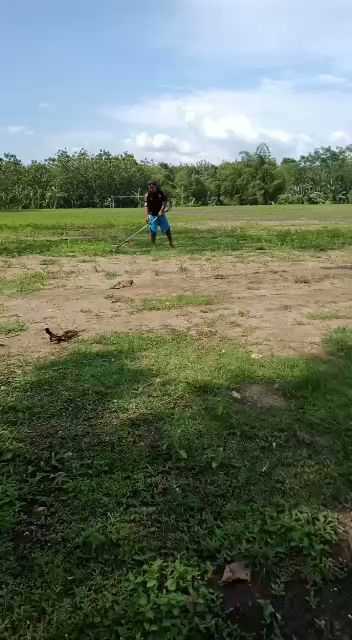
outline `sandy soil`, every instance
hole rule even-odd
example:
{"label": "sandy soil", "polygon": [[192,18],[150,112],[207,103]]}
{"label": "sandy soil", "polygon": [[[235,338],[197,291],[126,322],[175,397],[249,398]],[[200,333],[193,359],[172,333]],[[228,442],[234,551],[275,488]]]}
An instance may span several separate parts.
{"label": "sandy soil", "polygon": [[[37,292],[20,296],[0,296],[0,322],[20,320],[26,323],[28,330],[24,333],[11,337],[0,336],[1,349],[0,355],[43,355],[57,350],[68,349],[68,345],[57,346],[50,344],[43,330],[47,326],[58,332],[73,328],[82,330],[85,337],[116,332],[167,332],[174,329],[205,337],[220,336],[234,339],[257,355],[279,354],[296,355],[321,353],[321,339],[332,329],[338,326],[352,326],[351,278],[352,274],[352,249],[314,256],[271,257],[265,254],[225,257],[164,259],[122,256],[89,260],[81,258],[46,259],[34,256],[0,261],[0,278],[13,278],[19,274],[42,270],[49,273],[49,286]],[[168,311],[141,311],[143,299],[171,296],[175,294],[201,294],[211,297],[213,305],[184,307]],[[131,279],[135,280],[132,287],[116,290],[111,288],[116,282]],[[323,312],[331,314],[329,320],[310,317]]]}

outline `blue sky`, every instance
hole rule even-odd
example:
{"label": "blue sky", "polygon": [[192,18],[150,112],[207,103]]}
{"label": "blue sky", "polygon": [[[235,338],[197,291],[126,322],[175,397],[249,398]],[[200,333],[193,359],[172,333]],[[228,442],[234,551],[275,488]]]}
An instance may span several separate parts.
{"label": "blue sky", "polygon": [[47,157],[61,148],[75,150],[84,147],[93,152],[105,147],[113,152],[132,151],[137,157],[182,162],[206,159],[216,162],[236,157],[239,151],[253,148],[264,140],[278,156],[302,154],[319,145],[352,144],[352,3],[347,0],[204,0],[32,0],[1,0],[0,53],[2,62],[0,72],[0,153],[12,152],[27,161]]}

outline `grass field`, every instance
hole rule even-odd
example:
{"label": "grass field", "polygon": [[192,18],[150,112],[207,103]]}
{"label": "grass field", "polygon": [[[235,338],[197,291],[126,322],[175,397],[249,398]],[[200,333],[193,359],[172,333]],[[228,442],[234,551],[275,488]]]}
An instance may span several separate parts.
{"label": "grass field", "polygon": [[[170,216],[175,215],[180,223],[192,225],[196,222],[201,224],[207,222],[235,224],[242,223],[273,223],[306,224],[312,223],[325,224],[351,224],[352,216],[352,205],[326,205],[306,205],[240,206],[205,207],[174,209],[170,211]],[[137,226],[143,217],[143,209],[71,209],[59,210],[43,210],[12,212],[0,212],[0,230],[13,229],[20,227],[29,227],[47,229],[64,228],[75,228],[79,230],[83,227],[111,226],[120,225],[128,227],[132,224]]]}
{"label": "grass field", "polygon": [[[0,637],[6,640],[147,640],[252,638],[312,640],[351,637],[350,598],[349,566],[339,562],[342,519],[352,512],[352,327],[345,328],[343,313],[341,326],[326,334],[323,357],[254,357],[240,343],[223,337],[192,336],[186,331],[118,333],[87,338],[40,358],[23,352],[3,357],[0,375],[0,548],[1,568]],[[203,214],[196,212],[174,213],[176,251],[158,250],[159,256],[262,250],[287,251],[287,269],[291,250],[307,252],[352,246],[351,207],[214,209]],[[0,214],[0,252],[8,261],[7,268],[19,269],[12,256],[34,253],[45,255],[106,255],[110,236],[121,237],[140,223],[141,212],[79,212]],[[26,306],[48,285],[48,274],[35,271],[0,278],[0,337],[26,340],[27,324],[6,315],[6,308],[16,297]],[[244,559],[251,567],[257,600],[241,626],[233,623],[236,593],[218,587],[224,564]],[[131,306],[131,312],[175,313],[184,307],[211,309],[216,300],[212,295],[170,292],[168,296],[148,296]],[[101,240],[48,241],[40,237],[46,234],[85,235],[87,231]],[[145,236],[125,250],[128,255],[151,252]],[[337,313],[325,308],[314,321],[335,319]],[[336,588],[336,605],[327,604],[326,591]],[[271,222],[291,224],[306,222],[295,229],[280,229]],[[104,271],[107,288],[118,273]],[[45,266],[56,267],[49,256]]]}
{"label": "grass field", "polygon": [[[178,253],[186,255],[210,252],[225,253],[242,250],[327,250],[352,245],[352,206],[324,205],[320,206],[224,207],[174,211],[170,216],[174,229]],[[143,224],[143,211],[122,209],[118,210],[78,210],[0,213],[0,257],[35,254],[57,256],[64,255],[110,255],[114,253],[113,244],[117,245]],[[146,237],[146,231],[142,233],[118,251],[124,254],[148,254],[150,249]],[[157,251],[167,254],[165,243],[161,243]]]}

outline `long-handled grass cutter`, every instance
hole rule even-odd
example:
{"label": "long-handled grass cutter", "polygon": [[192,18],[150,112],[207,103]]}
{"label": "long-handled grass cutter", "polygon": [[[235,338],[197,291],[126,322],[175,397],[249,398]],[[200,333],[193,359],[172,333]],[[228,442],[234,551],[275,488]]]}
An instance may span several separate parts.
{"label": "long-handled grass cutter", "polygon": [[115,251],[127,243],[145,229],[151,224],[157,220],[158,216],[156,216],[153,220],[149,221],[145,224],[139,229],[128,237],[121,243],[117,245],[112,245]]}

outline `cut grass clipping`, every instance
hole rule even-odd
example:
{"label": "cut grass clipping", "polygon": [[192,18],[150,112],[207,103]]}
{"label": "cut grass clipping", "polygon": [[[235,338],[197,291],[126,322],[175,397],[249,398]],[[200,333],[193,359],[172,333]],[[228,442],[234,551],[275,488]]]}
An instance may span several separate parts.
{"label": "cut grass clipping", "polygon": [[28,294],[46,287],[48,283],[48,274],[45,272],[40,271],[36,272],[21,274],[13,278],[4,278],[0,279],[0,294],[5,295]]}
{"label": "cut grass clipping", "polygon": [[[209,343],[186,336],[115,336],[80,345],[64,357],[23,365],[10,362],[0,370],[0,406],[3,426],[0,431],[0,479],[1,637],[5,640],[44,640],[58,638],[106,640],[222,639],[235,637],[217,592],[208,583],[209,567],[243,558],[272,585],[285,584],[293,575],[315,581],[333,574],[333,549],[337,536],[337,511],[352,500],[352,331],[335,331],[327,346],[331,357],[324,360],[279,358],[256,361],[227,342]],[[264,408],[231,396],[244,384],[271,386],[287,401],[281,408]]]}
{"label": "cut grass clipping", "polygon": [[139,308],[139,310],[152,311],[160,311],[173,310],[181,307],[192,306],[206,306],[215,304],[215,299],[208,296],[203,295],[181,294],[168,297],[150,298],[145,298]]}
{"label": "cut grass clipping", "polygon": [[27,326],[23,322],[19,321],[11,322],[1,322],[0,320],[0,335],[2,336],[6,336],[17,335],[27,330]]}

